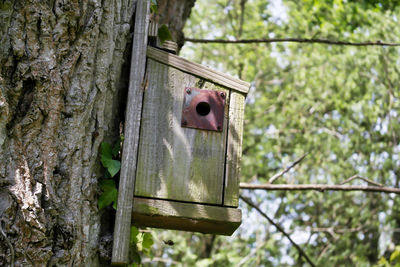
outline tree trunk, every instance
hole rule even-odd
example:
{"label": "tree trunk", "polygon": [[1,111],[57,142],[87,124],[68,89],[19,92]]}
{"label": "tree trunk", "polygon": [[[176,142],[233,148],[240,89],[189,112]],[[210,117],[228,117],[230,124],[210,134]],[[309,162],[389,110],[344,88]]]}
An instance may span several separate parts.
{"label": "tree trunk", "polygon": [[[12,1],[5,0],[0,3],[0,133],[0,266],[33,266],[104,266],[110,260],[114,214],[112,210],[99,211],[97,205],[99,193],[98,182],[103,176],[104,171],[99,162],[99,145],[104,140],[111,142],[118,138],[120,125],[123,120],[128,81],[132,24],[136,1],[123,0],[105,1],[94,0]],[[173,36],[182,38],[182,29],[195,0],[159,0],[160,23],[169,23]]]}

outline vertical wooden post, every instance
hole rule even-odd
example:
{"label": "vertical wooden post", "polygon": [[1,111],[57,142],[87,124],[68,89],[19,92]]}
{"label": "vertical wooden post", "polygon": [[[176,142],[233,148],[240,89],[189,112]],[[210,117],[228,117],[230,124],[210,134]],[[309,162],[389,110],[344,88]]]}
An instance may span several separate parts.
{"label": "vertical wooden post", "polygon": [[141,115],[145,69],[148,33],[149,13],[150,0],[137,0],[136,7],[135,24],[132,49],[131,67],[129,81],[129,88],[126,112],[125,129],[125,137],[122,156],[122,165],[120,177],[118,200],[114,232],[112,258],[112,265],[123,265],[128,263],[131,220],[135,182],[137,155],[139,139],[139,134],[141,119]]}

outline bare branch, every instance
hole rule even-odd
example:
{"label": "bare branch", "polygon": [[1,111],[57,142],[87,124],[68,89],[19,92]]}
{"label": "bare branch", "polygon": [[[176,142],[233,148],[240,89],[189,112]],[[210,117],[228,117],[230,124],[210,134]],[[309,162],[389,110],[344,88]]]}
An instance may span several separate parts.
{"label": "bare branch", "polygon": [[311,228],[311,231],[314,232],[326,232],[331,233],[332,231],[335,235],[337,233],[341,234],[346,233],[351,233],[358,232],[364,229],[360,226],[356,228],[343,228],[325,227],[319,227]]}
{"label": "bare branch", "polygon": [[237,265],[237,266],[241,266],[245,264],[249,259],[253,258],[253,256],[268,242],[266,241],[263,242],[258,245],[258,246],[245,257],[241,259]]}
{"label": "bare branch", "polygon": [[307,152],[306,154],[305,154],[299,158],[289,166],[287,168],[271,177],[268,182],[269,183],[271,184],[286,173],[292,168],[302,161],[308,154]]}
{"label": "bare branch", "polygon": [[400,43],[395,43],[383,42],[379,40],[375,41],[358,42],[354,42],[337,40],[333,40],[313,38],[310,39],[306,38],[273,38],[251,39],[228,40],[224,39],[205,39],[185,38],[185,41],[195,43],[212,43],[233,44],[237,44],[260,43],[268,43],[285,42],[308,43],[314,43],[334,45],[360,46],[400,46]]}
{"label": "bare branch", "polygon": [[158,257],[152,257],[154,258],[149,259],[151,258],[144,259],[143,258],[142,263],[148,263],[161,262],[163,263],[176,265],[180,263],[179,262],[171,260],[171,259],[164,258]]}
{"label": "bare branch", "polygon": [[348,183],[353,180],[355,179],[359,179],[364,181],[370,184],[372,184],[376,186],[383,187],[383,185],[379,183],[373,181],[367,178],[361,176],[357,174],[347,179],[341,183],[339,184],[342,185]]}
{"label": "bare branch", "polygon": [[240,189],[259,190],[273,190],[277,191],[282,190],[288,191],[309,190],[314,190],[322,192],[327,191],[362,191],[384,193],[391,193],[400,194],[400,188],[387,187],[373,186],[357,186],[335,185],[311,184],[300,184],[296,185],[292,184],[260,184],[240,183]]}
{"label": "bare branch", "polygon": [[334,240],[335,241],[336,241],[340,238],[339,237],[335,231],[336,230],[332,227],[327,227],[329,228],[312,228],[311,231],[314,232],[324,232],[330,234]]}
{"label": "bare branch", "polygon": [[249,199],[245,197],[242,195],[240,195],[240,198],[250,206],[256,210],[274,226],[276,227],[278,231],[282,233],[284,236],[288,238],[288,239],[292,244],[298,251],[301,256],[305,258],[305,259],[310,265],[314,267],[316,266],[307,255],[300,246],[296,244],[291,238],[289,234],[287,234],[281,226],[273,221],[269,216],[265,213],[256,205]]}

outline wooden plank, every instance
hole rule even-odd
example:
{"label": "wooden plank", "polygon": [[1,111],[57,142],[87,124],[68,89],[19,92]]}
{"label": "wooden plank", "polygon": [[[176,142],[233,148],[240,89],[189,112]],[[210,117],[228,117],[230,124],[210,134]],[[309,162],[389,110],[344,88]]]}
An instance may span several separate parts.
{"label": "wooden plank", "polygon": [[224,201],[224,205],[227,206],[237,207],[238,205],[239,182],[240,172],[240,166],[242,150],[243,124],[244,115],[245,97],[244,95],[233,91],[232,90],[230,98],[229,123],[228,134],[226,167],[225,178]]}
{"label": "wooden plank", "polygon": [[127,264],[128,260],[132,205],[134,190],[136,167],[136,161],[138,146],[143,94],[143,80],[145,72],[146,59],[147,35],[149,16],[149,0],[138,0],[136,4],[136,10],[134,34],[132,52],[130,77],[125,126],[125,139],[123,148],[118,199],[118,205],[116,215],[112,256],[112,264]]}
{"label": "wooden plank", "polygon": [[233,77],[221,72],[213,70],[207,67],[200,64],[189,61],[183,58],[169,53],[152,47],[148,47],[147,52],[147,56],[150,58],[178,69],[185,72],[213,82],[226,87],[230,89],[238,91],[243,93],[247,93],[251,84]]}
{"label": "wooden plank", "polygon": [[241,225],[241,210],[233,208],[221,207],[198,204],[177,202],[171,201],[150,199],[138,198],[134,197],[133,216],[133,224],[141,226],[189,231],[226,235],[230,235]]}
{"label": "wooden plank", "polygon": [[[225,156],[225,149],[227,126],[228,105],[225,106],[225,118],[222,132],[210,131],[181,127],[181,119],[185,87],[199,87],[202,82],[196,77],[153,60],[149,59],[147,68],[149,76],[148,87],[145,92],[143,109],[135,192],[135,196],[151,197],[222,205]],[[203,89],[224,91],[228,96],[226,100],[229,104],[229,93],[226,89],[206,81],[202,86]]]}

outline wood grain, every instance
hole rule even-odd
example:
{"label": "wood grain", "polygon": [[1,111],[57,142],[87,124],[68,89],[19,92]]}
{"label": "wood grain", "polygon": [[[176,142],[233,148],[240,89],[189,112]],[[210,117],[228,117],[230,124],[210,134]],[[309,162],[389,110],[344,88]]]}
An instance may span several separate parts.
{"label": "wood grain", "polygon": [[[197,87],[201,85],[203,89],[224,91],[228,97],[229,93],[225,88],[209,82],[202,83],[200,79],[177,69],[150,59],[147,66],[149,75],[148,87],[145,92],[137,169],[135,195],[139,196],[214,204],[222,205],[222,199],[225,157],[225,145],[226,141],[228,105],[225,106],[225,118],[222,132],[217,132],[181,127],[181,117],[185,87]],[[229,103],[229,97],[225,100]]]}
{"label": "wood grain", "polygon": [[226,235],[230,235],[241,225],[241,210],[234,208],[230,208],[188,203],[184,203],[171,201],[151,199],[139,198],[134,197],[133,216],[133,224],[140,226],[190,231]]}
{"label": "wood grain", "polygon": [[212,69],[197,63],[192,62],[187,60],[183,58],[158,49],[152,47],[148,47],[147,52],[147,56],[152,59],[157,61],[168,65],[178,69],[182,71],[199,77],[213,82],[220,85],[224,86],[230,89],[244,93],[248,92],[250,84],[246,82],[230,76],[226,74]]}
{"label": "wood grain", "polygon": [[242,94],[237,92],[231,91],[230,100],[229,119],[228,136],[226,162],[225,182],[224,197],[224,205],[227,206],[237,207],[238,205],[239,182],[242,150],[243,126],[245,100],[245,96]]}
{"label": "wood grain", "polygon": [[146,62],[147,33],[149,20],[149,0],[137,1],[135,23],[131,63],[131,67],[126,115],[125,130],[125,139],[123,148],[118,199],[118,206],[116,214],[112,258],[112,264],[128,264],[129,245],[132,207],[134,189],[135,173],[136,167],[140,125],[141,123],[141,114],[143,94],[143,88],[142,88]]}

